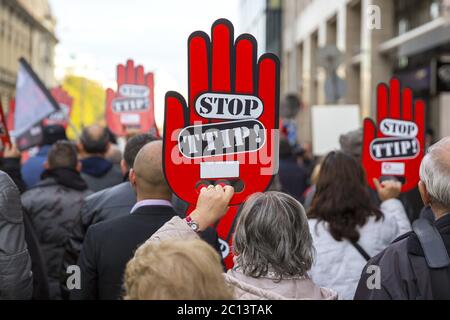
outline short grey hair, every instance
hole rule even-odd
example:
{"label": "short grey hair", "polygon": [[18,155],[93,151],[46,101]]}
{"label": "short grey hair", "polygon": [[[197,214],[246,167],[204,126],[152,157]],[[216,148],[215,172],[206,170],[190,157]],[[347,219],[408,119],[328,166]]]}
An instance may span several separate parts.
{"label": "short grey hair", "polygon": [[448,137],[443,139],[428,149],[428,153],[422,161],[420,169],[420,180],[424,183],[429,194],[433,201],[435,201],[447,209],[450,209],[450,137]]}
{"label": "short grey hair", "polygon": [[266,192],[252,195],[243,206],[239,216],[233,243],[233,249],[236,256],[237,268],[241,269],[244,274],[256,278],[265,276],[272,271],[281,280],[288,277],[305,276],[313,264],[314,250],[306,214],[304,209],[300,203],[292,197],[286,194],[278,192]]}

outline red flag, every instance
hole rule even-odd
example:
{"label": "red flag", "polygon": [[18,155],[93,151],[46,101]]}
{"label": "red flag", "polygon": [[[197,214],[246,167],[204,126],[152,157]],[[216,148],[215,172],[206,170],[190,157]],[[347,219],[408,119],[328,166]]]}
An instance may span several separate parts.
{"label": "red flag", "polygon": [[3,156],[4,149],[5,145],[10,145],[11,143],[5,116],[4,115],[3,107],[1,101],[1,97],[0,99],[0,156]]}

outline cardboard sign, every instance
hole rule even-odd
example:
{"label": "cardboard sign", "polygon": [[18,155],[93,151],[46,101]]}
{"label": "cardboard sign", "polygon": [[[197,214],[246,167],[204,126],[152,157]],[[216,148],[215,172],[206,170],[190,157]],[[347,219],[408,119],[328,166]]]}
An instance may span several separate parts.
{"label": "cardboard sign", "polygon": [[384,84],[379,85],[377,91],[378,102],[377,107],[377,125],[370,119],[364,119],[364,137],[362,161],[367,173],[368,181],[371,187],[375,188],[372,179],[384,176],[395,176],[405,181],[401,192],[407,192],[415,188],[419,180],[419,169],[425,150],[425,104],[422,100],[413,101],[413,94],[411,89],[407,88],[401,90],[400,80],[393,78],[390,83],[390,88]]}
{"label": "cardboard sign", "polygon": [[4,115],[3,107],[1,101],[1,97],[0,100],[0,156],[3,156],[4,149],[6,145],[10,145],[11,143],[7,125],[7,120]]}
{"label": "cardboard sign", "polygon": [[257,43],[254,37],[245,33],[235,40],[233,25],[227,20],[222,19],[215,22],[212,27],[211,38],[205,32],[193,32],[188,41],[188,54],[189,96],[187,101],[178,93],[169,91],[166,95],[164,135],[164,170],[167,181],[175,194],[194,208],[198,197],[199,188],[205,185],[223,183],[234,185],[236,193],[231,201],[231,207],[225,218],[220,222],[217,229],[223,243],[223,252],[229,267],[232,263],[229,247],[238,206],[252,194],[265,191],[270,185],[273,177],[278,171],[278,150],[280,66],[278,58],[272,54],[266,54],[257,59]]}
{"label": "cardboard sign", "polygon": [[339,140],[341,135],[360,128],[361,126],[361,122],[360,109],[358,105],[320,105],[311,107],[312,134],[313,150],[314,156],[324,156],[330,152],[340,148]]}
{"label": "cardboard sign", "polygon": [[55,100],[59,105],[60,109],[57,111],[49,115],[43,122],[44,126],[51,125],[59,125],[67,128],[71,114],[73,106],[73,98],[61,87],[57,87],[52,89],[51,88],[51,93]]}
{"label": "cardboard sign", "polygon": [[125,136],[129,130],[138,131],[143,133],[156,129],[154,114],[154,77],[153,73],[149,73],[145,74],[142,66],[134,67],[134,60],[128,60],[126,66],[122,65],[118,65],[117,70],[117,79],[118,87],[116,92],[111,89],[107,89],[106,106],[106,117],[108,126],[113,133],[119,136]]}

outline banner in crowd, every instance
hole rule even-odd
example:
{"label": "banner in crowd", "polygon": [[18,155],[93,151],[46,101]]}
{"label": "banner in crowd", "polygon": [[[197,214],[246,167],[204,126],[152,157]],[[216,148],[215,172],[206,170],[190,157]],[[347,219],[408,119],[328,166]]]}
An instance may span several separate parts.
{"label": "banner in crowd", "polygon": [[4,149],[6,145],[10,145],[11,143],[9,133],[8,131],[7,120],[4,115],[4,112],[1,100],[1,96],[0,98],[0,156],[3,156]]}
{"label": "banner in crowd", "polygon": [[117,66],[117,81],[118,87],[116,92],[109,88],[106,93],[106,117],[108,126],[113,133],[119,136],[124,136],[131,131],[136,131],[144,133],[156,129],[154,113],[154,77],[153,73],[145,73],[143,66],[135,67],[134,60],[128,60],[125,66],[121,64]]}
{"label": "banner in crowd", "polygon": [[49,115],[59,110],[59,106],[53,97],[25,59],[21,58],[17,79],[14,115],[14,135],[17,145],[20,150],[26,150],[33,146],[37,145],[42,138],[42,133],[41,122]]}
{"label": "banner in crowd", "polygon": [[403,184],[402,192],[407,192],[416,188],[419,181],[419,170],[425,151],[425,103],[421,100],[414,101],[412,89],[406,88],[402,89],[400,81],[394,77],[390,83],[390,88],[385,84],[380,84],[377,89],[377,123],[370,119],[364,119],[364,137],[362,161],[367,173],[368,183],[374,188],[373,178],[388,177],[397,177]]}
{"label": "banner in crowd", "polygon": [[208,185],[227,184],[235,187],[235,194],[231,201],[231,206],[227,214],[217,226],[227,267],[233,266],[230,245],[238,207],[253,193],[266,191],[278,171],[278,151],[280,63],[274,54],[266,54],[257,59],[257,43],[254,37],[245,33],[234,41],[234,29],[232,23],[221,18],[212,25],[211,39],[205,32],[194,32],[190,37],[188,43],[188,52],[189,96],[187,102],[179,93],[171,92],[166,93],[164,137],[164,169],[167,180],[175,195],[191,205],[188,212],[194,208],[201,188]]}

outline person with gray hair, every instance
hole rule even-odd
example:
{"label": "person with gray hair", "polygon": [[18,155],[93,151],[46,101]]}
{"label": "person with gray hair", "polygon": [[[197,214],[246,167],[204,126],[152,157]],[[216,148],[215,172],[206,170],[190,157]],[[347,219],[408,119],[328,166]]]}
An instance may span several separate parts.
{"label": "person with gray hair", "polygon": [[[436,219],[433,226],[426,220],[416,221],[413,226],[414,231],[399,238],[383,252],[371,260],[363,271],[355,297],[360,300],[413,300],[450,299],[450,268],[444,264],[438,266],[431,263],[436,257],[440,261],[449,261],[450,247],[450,137],[447,137],[431,147],[421,163],[419,189],[424,205],[431,209]],[[370,285],[370,275],[369,269],[380,271],[378,285],[374,286]],[[427,241],[422,240],[423,230],[427,230],[425,234]]]}
{"label": "person with gray hair", "polygon": [[[235,267],[225,275],[226,282],[233,288],[235,299],[250,300],[260,299],[269,300],[296,299],[332,300],[337,298],[337,294],[333,290],[316,286],[307,274],[314,260],[314,250],[305,212],[300,203],[291,196],[278,192],[266,192],[252,195],[242,207],[238,220],[234,236],[233,245]],[[229,202],[234,194],[233,188],[229,186],[222,187],[218,185],[202,189],[195,209],[189,218],[183,220],[179,217],[175,217],[167,223],[149,239],[149,243],[178,238],[185,239],[195,239],[209,226],[214,224],[226,214]]]}

